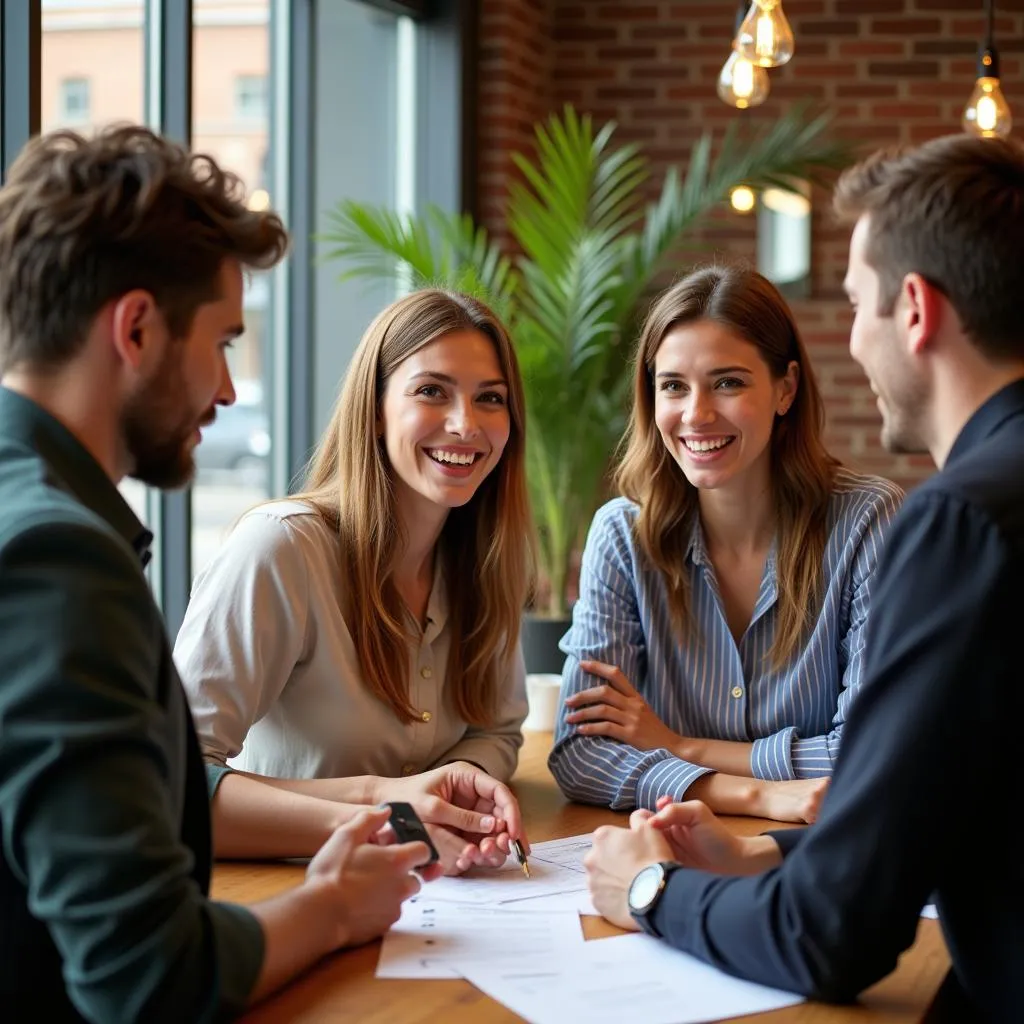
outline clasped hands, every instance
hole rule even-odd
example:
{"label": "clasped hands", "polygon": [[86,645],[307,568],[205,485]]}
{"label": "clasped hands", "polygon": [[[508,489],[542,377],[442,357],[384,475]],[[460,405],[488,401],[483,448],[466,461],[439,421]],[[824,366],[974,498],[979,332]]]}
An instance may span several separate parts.
{"label": "clasped hands", "polygon": [[638,930],[629,910],[627,898],[631,881],[644,866],[664,861],[673,861],[687,867],[728,875],[750,875],[781,863],[781,850],[770,836],[741,837],[734,835],[700,800],[675,803],[667,795],[657,801],[657,812],[639,808],[630,815],[629,827],[603,826],[595,831],[593,844],[585,857],[588,885],[595,908],[612,923],[629,930]]}
{"label": "clasped hands", "polygon": [[471,763],[459,761],[404,779],[378,779],[374,789],[374,801],[405,801],[412,805],[424,823],[439,854],[445,875],[461,874],[474,866],[500,867],[509,854],[511,840],[519,839],[528,853],[529,847],[523,828],[519,806],[509,788]]}

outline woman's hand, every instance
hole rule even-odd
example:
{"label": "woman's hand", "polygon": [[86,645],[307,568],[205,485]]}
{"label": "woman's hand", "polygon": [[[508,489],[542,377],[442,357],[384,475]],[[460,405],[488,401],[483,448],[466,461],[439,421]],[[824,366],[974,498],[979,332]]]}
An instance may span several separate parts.
{"label": "woman's hand", "polygon": [[507,786],[469,762],[455,762],[408,778],[378,781],[377,796],[379,800],[402,800],[411,804],[426,825],[440,856],[446,875],[459,874],[474,866],[500,867],[508,856],[511,839],[520,839],[528,853],[529,845],[522,827],[521,813],[516,800]]}
{"label": "woman's hand", "polygon": [[762,782],[754,798],[754,805],[750,814],[779,821],[812,824],[817,820],[823,799],[831,782],[829,778],[806,779]]}
{"label": "woman's hand", "polygon": [[566,717],[567,722],[576,726],[579,734],[605,736],[626,743],[639,750],[667,749],[677,756],[682,757],[683,737],[668,728],[657,716],[620,670],[614,665],[585,660],[580,662],[582,670],[606,680],[604,684],[574,694],[564,701],[571,711]]}

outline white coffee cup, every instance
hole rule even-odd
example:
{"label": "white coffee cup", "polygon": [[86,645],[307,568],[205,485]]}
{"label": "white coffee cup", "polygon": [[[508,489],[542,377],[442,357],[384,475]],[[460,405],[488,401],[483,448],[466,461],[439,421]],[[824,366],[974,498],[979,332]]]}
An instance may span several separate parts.
{"label": "white coffee cup", "polygon": [[528,715],[522,726],[523,730],[536,731],[553,731],[558,718],[560,693],[562,678],[560,674],[546,673],[538,673],[526,675],[526,683],[528,706]]}

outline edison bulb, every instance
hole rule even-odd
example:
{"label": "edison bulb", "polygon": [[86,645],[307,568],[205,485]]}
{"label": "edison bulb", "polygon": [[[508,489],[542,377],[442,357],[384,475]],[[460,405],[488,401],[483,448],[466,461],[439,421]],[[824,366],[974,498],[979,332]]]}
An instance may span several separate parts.
{"label": "edison bulb", "polygon": [[717,85],[717,93],[724,102],[740,109],[756,106],[766,99],[770,89],[767,71],[746,59],[734,48],[719,75]]}
{"label": "edison bulb", "polygon": [[737,33],[736,45],[742,57],[763,68],[775,67],[785,64],[793,55],[795,47],[793,32],[783,11],[780,0],[754,0]]}
{"label": "edison bulb", "polygon": [[730,204],[735,211],[741,213],[748,213],[753,210],[755,203],[755,195],[752,189],[744,185],[733,187],[730,193]]}
{"label": "edison bulb", "polygon": [[965,131],[984,138],[1005,137],[1010,133],[1012,126],[1012,115],[1008,104],[1001,90],[999,77],[978,77],[973,91],[963,114],[962,126]]}

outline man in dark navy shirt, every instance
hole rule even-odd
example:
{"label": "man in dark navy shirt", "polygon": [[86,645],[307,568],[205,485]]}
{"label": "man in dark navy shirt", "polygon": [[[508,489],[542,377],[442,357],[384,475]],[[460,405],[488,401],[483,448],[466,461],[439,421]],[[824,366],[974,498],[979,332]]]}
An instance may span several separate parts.
{"label": "man in dark navy shirt", "polygon": [[948,1020],[1020,1021],[1024,1012],[1024,861],[1001,827],[1019,808],[1020,766],[1015,734],[1024,720],[1021,609],[1024,605],[1024,268],[1024,148],[1012,142],[953,135],[911,150],[880,153],[846,172],[836,189],[837,212],[854,226],[845,286],[855,311],[850,350],[871,381],[883,419],[883,441],[891,451],[929,451],[941,471],[910,495],[891,530],[874,586],[864,686],[851,710],[839,764],[816,826],[744,840],[731,836],[703,805],[693,802],[633,813],[630,829],[600,828],[587,863],[597,909],[623,927],[641,928],[738,976],[828,1000],[848,1000],[895,968],[899,954],[913,942],[922,905],[934,893],[954,968],[942,991]]}

